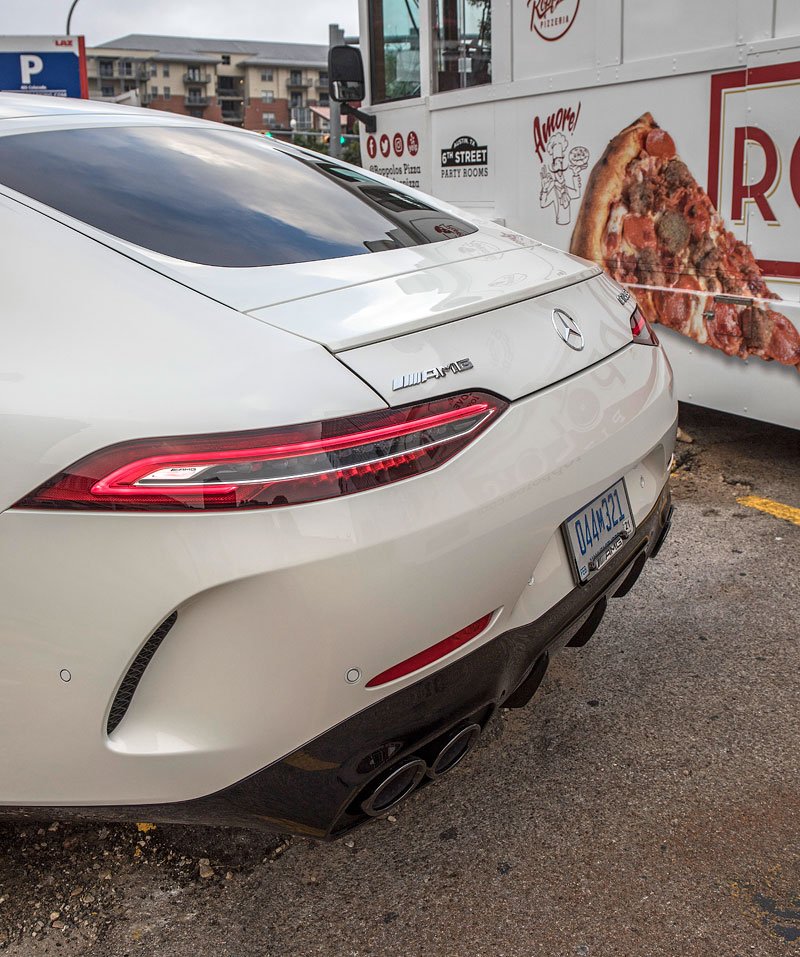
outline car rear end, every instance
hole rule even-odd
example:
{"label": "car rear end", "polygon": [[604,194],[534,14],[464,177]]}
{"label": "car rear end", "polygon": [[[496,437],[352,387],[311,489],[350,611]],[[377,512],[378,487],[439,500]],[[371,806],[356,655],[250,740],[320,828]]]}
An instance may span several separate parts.
{"label": "car rear end", "polygon": [[[103,414],[52,442],[0,513],[3,724],[23,729],[3,742],[9,769],[0,798],[4,812],[254,824],[321,838],[339,835],[456,766],[498,708],[526,703],[558,648],[587,641],[612,595],[626,592],[661,542],[669,521],[668,475],[677,408],[667,359],[625,292],[586,264],[486,224],[469,235],[433,247],[428,260],[407,266],[426,249],[385,251],[329,273],[315,266],[315,291],[234,301],[244,287],[267,289],[256,268],[222,306],[231,271],[186,267],[133,249],[121,261],[127,277],[157,271],[161,302],[188,303],[218,350],[228,394],[215,389],[217,366],[176,371],[172,402],[157,433],[145,414],[148,390],[132,390],[127,425],[121,401],[110,432]],[[256,370],[290,339],[296,352],[283,380],[275,361],[263,380]],[[287,289],[308,272],[290,264],[273,268],[274,288]],[[165,322],[157,366],[183,333]],[[160,374],[150,381],[162,397],[172,394]],[[277,386],[297,397],[288,405],[273,397]],[[116,255],[114,238],[102,237],[105,256]],[[86,228],[77,243],[97,242]]]}

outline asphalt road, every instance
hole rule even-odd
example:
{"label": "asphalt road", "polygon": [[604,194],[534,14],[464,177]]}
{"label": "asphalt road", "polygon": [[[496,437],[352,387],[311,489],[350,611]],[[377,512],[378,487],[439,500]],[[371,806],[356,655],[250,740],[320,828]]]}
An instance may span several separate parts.
{"label": "asphalt road", "polygon": [[17,955],[164,955],[168,957],[350,955],[554,957],[734,957],[800,954],[800,526],[736,501],[747,496],[800,507],[800,441],[796,433],[685,407],[680,422],[695,442],[679,446],[681,465],[673,478],[677,510],[671,539],[627,597],[614,601],[598,633],[584,649],[564,651],[529,708],[504,714],[461,768],[408,802],[395,818],[374,823],[342,842],[325,846],[244,832],[157,826],[1,825],[0,834],[0,946]]}

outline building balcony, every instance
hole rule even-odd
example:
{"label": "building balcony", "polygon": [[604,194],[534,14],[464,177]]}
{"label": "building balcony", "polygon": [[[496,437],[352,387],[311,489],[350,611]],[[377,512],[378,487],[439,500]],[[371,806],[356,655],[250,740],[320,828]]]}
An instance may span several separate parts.
{"label": "building balcony", "polygon": [[127,61],[127,67],[118,61],[111,63],[107,62],[99,63],[95,61],[87,63],[87,76],[91,78],[97,78],[105,80],[120,79],[144,79],[150,77],[150,67],[142,61],[136,62]]}
{"label": "building balcony", "polygon": [[313,81],[309,79],[305,79],[297,77],[290,77],[286,84],[289,89],[295,88],[296,89],[305,89],[309,88],[313,85]]}
{"label": "building balcony", "polygon": [[242,111],[227,110],[223,109],[221,113],[222,122],[242,124],[244,117]]}
{"label": "building balcony", "polygon": [[242,89],[237,90],[225,88],[227,89],[217,89],[217,98],[220,100],[226,100],[243,101],[244,98]]}
{"label": "building balcony", "polygon": [[185,96],[185,106],[190,107],[197,107],[204,108],[209,105],[209,98],[205,96],[200,97],[196,96]]}
{"label": "building balcony", "polygon": [[144,64],[134,64],[129,69],[120,64],[116,64],[112,75],[116,78],[127,79],[146,79],[150,77],[150,68]]}
{"label": "building balcony", "polygon": [[306,107],[293,107],[291,110],[291,118],[292,128],[297,131],[306,131],[312,129],[312,115],[310,109]]}
{"label": "building balcony", "polygon": [[183,82],[186,84],[207,84],[211,82],[212,78],[211,74],[204,74],[187,72],[183,76]]}

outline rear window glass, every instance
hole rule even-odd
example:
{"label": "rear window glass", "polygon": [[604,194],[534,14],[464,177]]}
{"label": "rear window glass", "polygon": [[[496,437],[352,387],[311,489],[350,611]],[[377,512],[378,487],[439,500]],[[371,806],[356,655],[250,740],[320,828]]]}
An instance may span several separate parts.
{"label": "rear window glass", "polygon": [[[169,127],[106,127],[17,134],[0,137],[0,183],[78,220],[154,252],[201,264],[237,267],[273,265],[331,259],[441,241],[474,232],[475,227],[419,200],[408,198],[366,175],[353,174],[327,157],[269,145],[257,136],[223,130]],[[419,220],[421,209],[436,222]]]}

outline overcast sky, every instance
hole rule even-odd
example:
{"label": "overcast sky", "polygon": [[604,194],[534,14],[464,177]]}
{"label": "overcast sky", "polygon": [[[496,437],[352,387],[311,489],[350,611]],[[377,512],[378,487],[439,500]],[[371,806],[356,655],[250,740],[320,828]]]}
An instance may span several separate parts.
{"label": "overcast sky", "polygon": [[[326,44],[328,40],[328,23],[338,22],[348,36],[358,33],[357,0],[220,0],[79,0],[72,19],[72,34],[85,34],[89,46],[132,33],[304,42]],[[63,33],[71,0],[0,0],[0,35],[47,35]]]}

